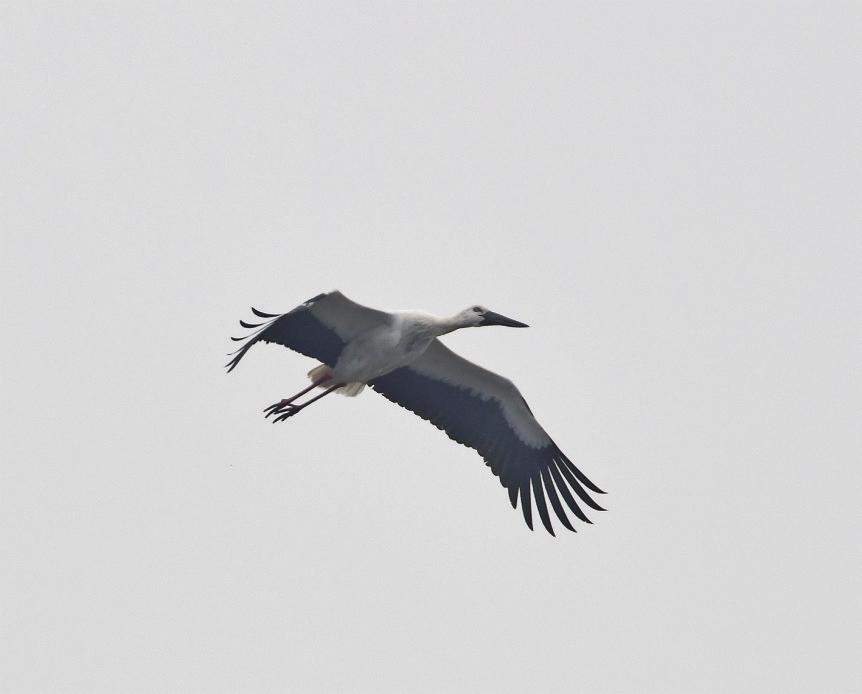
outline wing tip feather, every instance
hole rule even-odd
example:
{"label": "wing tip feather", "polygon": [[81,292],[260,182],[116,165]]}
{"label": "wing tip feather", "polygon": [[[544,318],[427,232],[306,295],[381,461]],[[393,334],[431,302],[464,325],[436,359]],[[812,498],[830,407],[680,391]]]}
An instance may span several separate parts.
{"label": "wing tip feather", "polygon": [[520,485],[520,493],[522,510],[525,522],[531,531],[534,530],[533,526],[530,493],[530,487],[529,480],[528,480]]}
{"label": "wing tip feather", "polygon": [[572,462],[554,442],[554,449],[557,456],[563,460],[565,464],[569,467],[577,479],[586,487],[591,491],[603,495],[607,493],[601,489],[594,483],[579,469]]}
{"label": "wing tip feather", "polygon": [[273,314],[262,311],[254,307],[251,307],[251,311],[258,317],[267,319],[280,317],[279,316],[283,314]]}
{"label": "wing tip feather", "polygon": [[540,470],[535,470],[531,476],[531,484],[536,507],[542,524],[550,535],[555,537],[555,533],[552,525],[548,511],[543,487],[540,478]]}
{"label": "wing tip feather", "polygon": [[572,532],[577,532],[565,513],[556,491],[553,479],[549,471],[548,466],[541,468],[541,476],[548,498],[555,513],[563,526]]}
{"label": "wing tip feather", "polygon": [[511,485],[508,490],[509,494],[510,502],[513,508],[513,509],[517,509],[518,501],[518,487],[514,485]]}

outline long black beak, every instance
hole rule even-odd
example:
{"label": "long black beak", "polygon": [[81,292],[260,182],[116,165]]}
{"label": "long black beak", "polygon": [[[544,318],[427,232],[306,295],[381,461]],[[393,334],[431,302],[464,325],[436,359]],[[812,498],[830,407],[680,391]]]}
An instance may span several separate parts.
{"label": "long black beak", "polygon": [[529,327],[527,324],[520,322],[491,311],[488,311],[483,314],[483,319],[480,325],[481,327],[496,325],[521,328]]}

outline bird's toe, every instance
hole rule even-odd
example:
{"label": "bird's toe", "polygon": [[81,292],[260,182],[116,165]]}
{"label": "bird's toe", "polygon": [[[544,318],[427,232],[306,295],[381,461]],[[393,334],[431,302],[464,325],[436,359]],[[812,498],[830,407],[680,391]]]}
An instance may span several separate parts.
{"label": "bird's toe", "polygon": [[273,404],[269,406],[263,410],[267,418],[271,415],[278,414],[287,403],[287,401],[283,399],[278,402]]}
{"label": "bird's toe", "polygon": [[297,413],[302,408],[294,405],[289,405],[282,411],[276,411],[277,416],[273,419],[273,423],[283,421]]}

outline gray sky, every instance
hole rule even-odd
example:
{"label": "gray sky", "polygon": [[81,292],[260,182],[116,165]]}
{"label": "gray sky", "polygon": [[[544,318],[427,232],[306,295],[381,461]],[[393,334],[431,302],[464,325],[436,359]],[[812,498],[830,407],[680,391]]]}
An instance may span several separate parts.
{"label": "gray sky", "polygon": [[[860,574],[860,262],[862,258],[862,9],[858,3],[375,3],[371,4],[13,3],[2,9],[2,172],[2,436],[0,440],[0,689],[4,692],[845,692],[862,690]],[[256,348],[230,377],[221,365],[249,305],[280,312],[334,287],[368,305],[451,313],[477,302],[531,324],[531,330],[473,330],[445,338],[454,350],[514,379],[551,436],[608,494],[608,511],[576,535],[530,533],[478,456],[375,394],[329,399],[295,419],[273,427],[259,411],[302,385],[312,361],[275,346]]]}

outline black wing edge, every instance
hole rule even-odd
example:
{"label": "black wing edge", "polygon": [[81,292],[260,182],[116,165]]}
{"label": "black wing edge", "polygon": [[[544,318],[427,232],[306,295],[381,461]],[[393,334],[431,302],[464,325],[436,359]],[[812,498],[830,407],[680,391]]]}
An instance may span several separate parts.
{"label": "black wing edge", "polygon": [[535,501],[535,507],[544,526],[551,535],[555,535],[546,503],[546,496],[552,510],[563,526],[572,532],[576,532],[564,510],[566,505],[575,517],[587,524],[593,524],[581,507],[581,503],[598,512],[607,510],[592,498],[587,490],[596,494],[606,493],[584,475],[560,450],[553,441],[550,446],[533,453],[535,459],[532,463],[533,469],[528,476],[504,481],[502,477],[486,459],[486,463],[500,479],[502,485],[508,488],[511,504],[516,509],[520,497],[524,519],[528,527],[532,530],[532,510],[530,506],[530,490]]}
{"label": "black wing edge", "polygon": [[320,322],[309,309],[319,300],[325,297],[327,293],[322,293],[306,301],[287,313],[279,314],[270,313],[251,307],[252,314],[264,321],[252,323],[240,319],[241,326],[252,331],[248,335],[230,338],[234,341],[243,343],[238,349],[228,355],[232,357],[225,365],[228,374],[234,369],[252,346],[258,342],[268,342],[280,344],[302,354],[319,360],[331,366],[335,364],[344,344],[332,329]]}
{"label": "black wing edge", "polygon": [[251,307],[251,310],[254,315],[260,318],[266,319],[265,322],[255,324],[240,320],[239,322],[242,327],[252,330],[249,334],[243,336],[230,338],[232,341],[244,343],[239,348],[228,355],[232,357],[225,365],[228,374],[234,369],[252,346],[260,340],[262,333],[279,319],[288,314],[273,314]]}
{"label": "black wing edge", "polygon": [[592,524],[574,497],[595,511],[607,510],[592,499],[587,490],[597,494],[606,494],[568,459],[554,442],[541,449],[533,449],[522,444],[513,433],[508,441],[481,441],[477,443],[469,441],[462,414],[479,408],[493,406],[497,411],[494,416],[503,417],[502,408],[496,400],[481,401],[464,388],[453,388],[459,395],[449,413],[428,414],[411,405],[409,394],[412,389],[419,387],[432,390],[441,387],[451,388],[406,368],[402,368],[375,380],[370,385],[384,397],[431,423],[454,441],[477,451],[508,493],[513,508],[517,508],[519,496],[525,523],[533,531],[531,496],[531,490],[540,519],[548,533],[555,536],[545,498],[545,493],[552,509],[564,528],[576,532],[565,512],[560,496],[575,517],[588,524]]}

